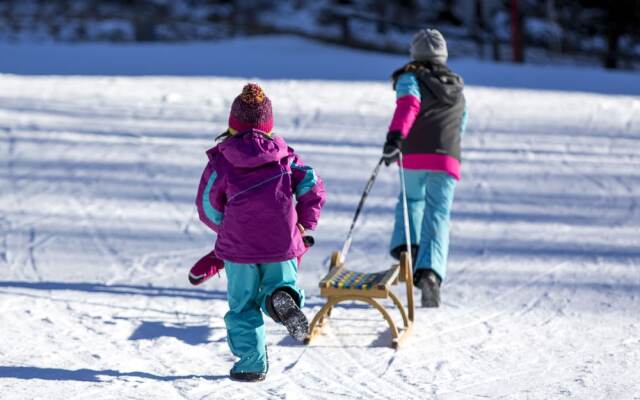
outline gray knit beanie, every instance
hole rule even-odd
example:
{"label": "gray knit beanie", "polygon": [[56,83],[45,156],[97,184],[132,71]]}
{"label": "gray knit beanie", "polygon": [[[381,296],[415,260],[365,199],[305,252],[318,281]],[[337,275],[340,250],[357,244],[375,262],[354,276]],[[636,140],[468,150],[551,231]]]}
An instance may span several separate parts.
{"label": "gray knit beanie", "polygon": [[413,36],[410,49],[411,61],[431,62],[441,64],[445,64],[447,60],[448,56],[446,41],[440,32],[435,29],[424,29],[419,31]]}

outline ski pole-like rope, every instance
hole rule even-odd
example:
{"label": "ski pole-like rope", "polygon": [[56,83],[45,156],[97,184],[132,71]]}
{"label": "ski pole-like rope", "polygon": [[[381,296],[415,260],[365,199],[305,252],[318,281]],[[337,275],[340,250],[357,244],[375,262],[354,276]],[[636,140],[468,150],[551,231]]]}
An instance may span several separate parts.
{"label": "ski pole-like rope", "polygon": [[345,261],[351,245],[353,233],[356,223],[361,212],[368,195],[371,190],[376,179],[377,175],[384,160],[384,158],[380,158],[372,174],[366,184],[364,190],[357,208],[353,219],[346,239],[343,245],[341,252],[341,262],[344,263]]}
{"label": "ski pole-like rope", "polygon": [[402,153],[399,153],[399,164],[401,183],[401,190],[403,209],[403,219],[404,225],[405,237],[407,256],[410,257],[412,256],[411,249],[411,242],[409,225],[408,204],[407,202],[406,187]]}

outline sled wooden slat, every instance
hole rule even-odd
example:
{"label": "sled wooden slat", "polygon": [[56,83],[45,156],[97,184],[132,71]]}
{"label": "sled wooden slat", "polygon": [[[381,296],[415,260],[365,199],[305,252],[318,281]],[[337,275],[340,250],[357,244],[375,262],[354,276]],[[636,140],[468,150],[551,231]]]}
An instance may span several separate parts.
{"label": "sled wooden slat", "polygon": [[[330,315],[332,308],[339,303],[347,301],[361,301],[369,304],[380,312],[389,325],[391,331],[392,341],[391,346],[396,349],[410,332],[414,321],[413,282],[411,261],[405,252],[401,254],[400,263],[392,266],[389,270],[373,273],[363,273],[346,270],[342,264],[340,253],[337,251],[332,254],[329,273],[319,282],[321,296],[327,297],[327,302],[316,314],[310,325],[309,334],[305,340],[307,345],[320,334],[325,321]],[[402,318],[403,326],[399,330],[388,311],[375,299],[390,299],[398,309]],[[400,282],[405,282],[407,293],[407,310],[392,290],[392,286]]]}

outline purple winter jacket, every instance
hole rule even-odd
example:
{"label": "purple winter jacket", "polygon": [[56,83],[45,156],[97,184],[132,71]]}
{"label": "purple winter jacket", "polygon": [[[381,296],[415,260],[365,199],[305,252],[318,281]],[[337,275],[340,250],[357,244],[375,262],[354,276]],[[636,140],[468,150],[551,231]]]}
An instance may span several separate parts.
{"label": "purple winter jacket", "polygon": [[215,255],[221,259],[239,263],[264,263],[284,261],[300,256],[306,251],[296,223],[300,223],[306,229],[315,229],[326,197],[323,183],[312,168],[303,164],[299,157],[283,138],[276,136],[270,137],[257,130],[251,130],[230,137],[207,151],[209,161],[203,172],[199,186],[196,201],[200,220],[217,233]]}

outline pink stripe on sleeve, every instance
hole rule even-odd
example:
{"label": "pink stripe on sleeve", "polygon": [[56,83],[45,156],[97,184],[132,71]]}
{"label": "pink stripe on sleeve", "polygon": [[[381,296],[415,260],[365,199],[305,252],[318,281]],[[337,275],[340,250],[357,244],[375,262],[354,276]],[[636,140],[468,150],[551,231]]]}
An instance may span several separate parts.
{"label": "pink stripe on sleeve", "polygon": [[391,123],[389,127],[389,131],[400,131],[404,139],[407,136],[419,112],[421,103],[419,99],[412,95],[406,95],[397,99],[396,104],[396,108]]}

